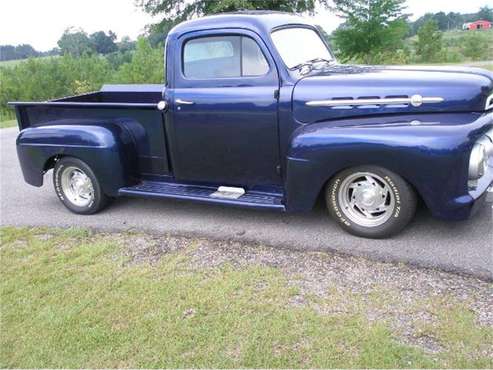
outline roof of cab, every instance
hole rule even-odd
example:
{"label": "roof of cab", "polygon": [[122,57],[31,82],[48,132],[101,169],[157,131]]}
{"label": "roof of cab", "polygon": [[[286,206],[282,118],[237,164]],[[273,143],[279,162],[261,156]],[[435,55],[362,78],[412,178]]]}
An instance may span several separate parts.
{"label": "roof of cab", "polygon": [[233,28],[242,28],[252,30],[258,33],[270,33],[272,29],[281,26],[290,24],[311,25],[306,19],[293,13],[266,11],[241,11],[232,13],[225,13],[217,15],[207,16],[200,18],[183,22],[174,27],[168,35],[174,35],[178,37],[183,34],[190,32],[208,29]]}

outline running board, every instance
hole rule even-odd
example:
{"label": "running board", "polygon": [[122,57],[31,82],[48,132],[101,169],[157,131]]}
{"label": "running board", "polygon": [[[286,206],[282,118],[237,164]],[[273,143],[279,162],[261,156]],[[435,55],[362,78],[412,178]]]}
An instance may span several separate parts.
{"label": "running board", "polygon": [[285,208],[282,202],[283,197],[282,194],[256,191],[244,191],[242,188],[216,187],[184,184],[179,183],[148,181],[144,181],[137,185],[119,189],[119,195],[144,197],[169,198],[188,200],[226,205],[264,209],[276,209],[284,212]]}

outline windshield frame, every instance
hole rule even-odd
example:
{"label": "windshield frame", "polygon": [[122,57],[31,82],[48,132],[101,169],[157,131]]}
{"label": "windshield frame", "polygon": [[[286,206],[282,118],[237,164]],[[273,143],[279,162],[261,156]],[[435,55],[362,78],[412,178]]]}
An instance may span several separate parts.
{"label": "windshield frame", "polygon": [[303,28],[311,30],[315,32],[322,42],[326,48],[328,52],[331,57],[331,63],[337,63],[335,56],[326,40],[322,36],[318,27],[312,25],[306,24],[300,24],[295,23],[291,24],[287,24],[272,28],[269,34],[270,40],[273,47],[278,57],[288,72],[300,71],[300,68],[296,68],[297,66],[290,68],[286,63],[279,51],[273,38],[272,39],[272,34],[277,31],[293,28]]}

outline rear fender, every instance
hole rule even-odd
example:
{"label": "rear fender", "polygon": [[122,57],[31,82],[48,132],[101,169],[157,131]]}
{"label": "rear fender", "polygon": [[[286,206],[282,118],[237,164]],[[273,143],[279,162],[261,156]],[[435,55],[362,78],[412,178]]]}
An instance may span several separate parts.
{"label": "rear fender", "polygon": [[112,123],[103,123],[99,125],[51,125],[27,128],[21,131],[17,139],[17,151],[25,181],[33,186],[43,186],[43,174],[52,167],[56,159],[65,156],[76,157],[89,165],[99,180],[105,195],[116,196],[119,188],[134,183],[137,171],[137,155],[133,138],[123,125]]}

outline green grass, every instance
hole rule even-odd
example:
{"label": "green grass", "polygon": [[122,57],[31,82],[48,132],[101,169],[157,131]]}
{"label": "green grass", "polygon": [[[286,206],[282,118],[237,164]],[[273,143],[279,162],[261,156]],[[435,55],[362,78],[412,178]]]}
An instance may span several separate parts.
{"label": "green grass", "polygon": [[[9,67],[7,68],[13,67],[21,63],[25,62],[29,60],[29,58],[25,58],[27,59],[21,59],[4,61],[0,61],[0,67]],[[60,56],[42,56],[40,57],[36,57],[33,59],[44,59],[53,58],[57,58]]]}
{"label": "green grass", "polygon": [[483,64],[480,64],[476,65],[477,67],[487,69],[491,71],[493,71],[493,63],[487,63]]}
{"label": "green grass", "polygon": [[[157,263],[130,263],[121,240],[132,241],[118,235],[93,235],[84,230],[65,230],[2,228],[0,232],[1,354],[0,367],[46,368],[157,367],[363,367],[368,368],[465,367],[492,367],[491,359],[479,354],[484,343],[492,343],[492,334],[476,324],[466,310],[459,307],[449,308],[447,302],[436,302],[434,315],[439,318],[438,325],[432,327],[422,326],[423,333],[433,333],[446,349],[445,353],[429,355],[418,349],[397,342],[386,322],[370,322],[357,310],[340,313],[321,314],[310,304],[299,306],[290,304],[290,298],[297,294],[297,290],[279,269],[259,266],[234,267],[228,264],[214,268],[196,268],[191,262],[189,252],[196,248],[193,239],[186,248],[165,254]],[[314,299],[317,305],[331,306],[333,300],[329,297]],[[374,296],[375,301],[386,301]],[[349,295],[341,299],[354,299]]]}
{"label": "green grass", "polygon": [[17,126],[17,121],[15,120],[7,120],[5,121],[0,121],[0,128],[4,128]]}
{"label": "green grass", "polygon": [[26,59],[21,59],[17,60],[14,60],[0,61],[0,67],[12,67],[22,62],[28,60]]}
{"label": "green grass", "polygon": [[493,28],[488,30],[473,31],[453,30],[443,32],[443,39],[444,41],[461,39],[464,35],[465,33],[470,32],[479,32],[486,35],[491,38],[493,38]]}
{"label": "green grass", "polygon": [[[450,53],[457,53],[459,60],[463,60],[462,64],[466,64],[474,61],[468,61],[467,57],[461,56],[461,39],[466,36],[470,32],[477,32],[483,35],[493,41],[493,28],[492,30],[472,31],[453,30],[442,32],[443,49]],[[406,39],[405,42],[406,46],[415,52],[415,44],[418,40],[418,36],[416,35]],[[490,62],[493,58],[493,43],[490,43],[488,51],[485,58],[484,58],[486,62]],[[486,64],[486,67],[479,65],[482,69],[483,68],[491,69],[491,65]]]}

